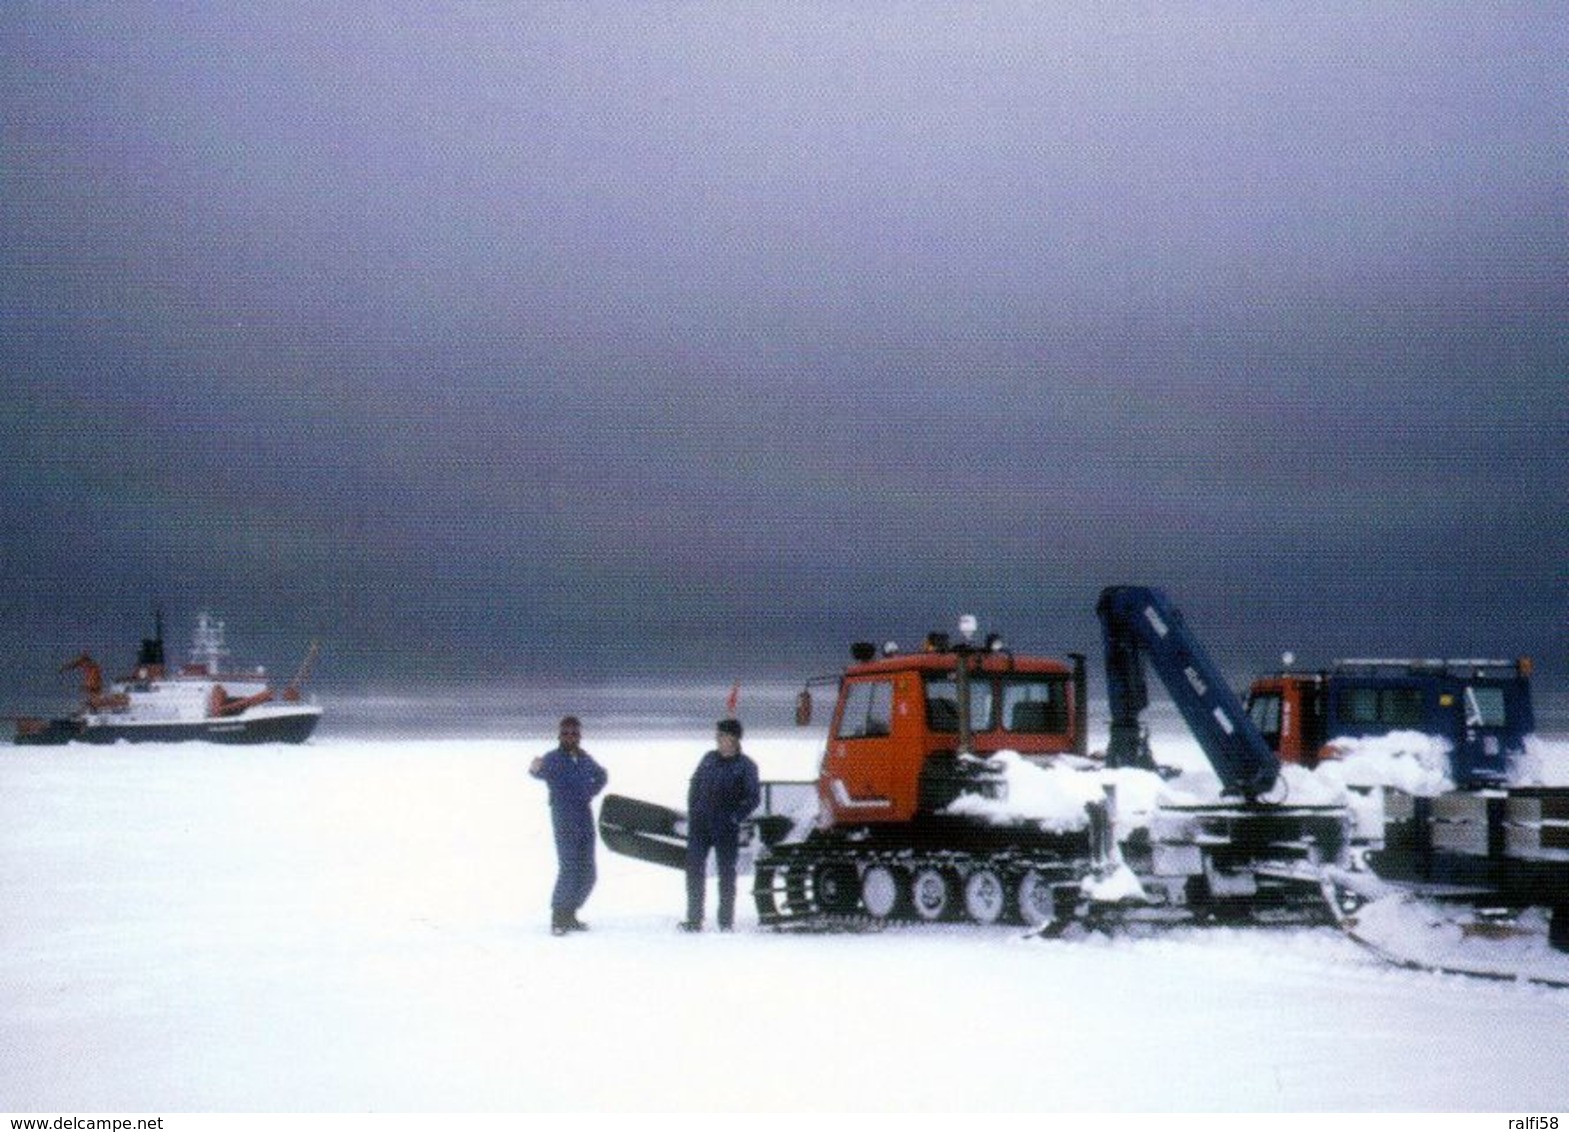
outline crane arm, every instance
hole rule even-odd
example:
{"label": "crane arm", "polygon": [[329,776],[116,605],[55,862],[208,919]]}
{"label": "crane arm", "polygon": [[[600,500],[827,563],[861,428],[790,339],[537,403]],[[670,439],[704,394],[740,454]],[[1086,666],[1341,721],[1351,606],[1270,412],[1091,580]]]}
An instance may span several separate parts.
{"label": "crane arm", "polygon": [[88,654],[84,652],[72,660],[61,666],[59,671],[63,673],[78,669],[82,671],[83,691],[88,696],[96,696],[103,691],[103,676],[101,666]]}
{"label": "crane arm", "polygon": [[1106,759],[1110,766],[1153,766],[1139,719],[1149,700],[1144,671],[1146,661],[1159,677],[1227,792],[1254,799],[1273,788],[1279,773],[1279,761],[1243,709],[1241,703],[1184,622],[1183,617],[1162,591],[1147,587],[1123,586],[1105,588],[1096,607],[1102,627],[1111,715],[1111,740]]}
{"label": "crane arm", "polygon": [[300,699],[301,688],[308,677],[319,653],[319,641],[313,640],[310,644],[305,657],[298,671],[282,692],[283,699],[289,702],[296,702]]}

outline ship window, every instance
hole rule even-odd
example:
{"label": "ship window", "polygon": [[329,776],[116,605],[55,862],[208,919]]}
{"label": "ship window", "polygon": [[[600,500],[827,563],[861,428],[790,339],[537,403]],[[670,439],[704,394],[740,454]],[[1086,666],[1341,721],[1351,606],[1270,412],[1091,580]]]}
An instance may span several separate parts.
{"label": "ship window", "polygon": [[1064,681],[1057,679],[1033,678],[1004,681],[1002,688],[1002,719],[1004,729],[1011,732],[1030,734],[1053,734],[1066,732],[1068,724],[1067,701]]}
{"label": "ship window", "polygon": [[885,680],[852,683],[846,688],[844,705],[836,736],[844,739],[888,736],[891,731],[893,682]]}
{"label": "ship window", "polygon": [[1504,726],[1507,718],[1504,692],[1501,687],[1491,686],[1468,686],[1465,690],[1466,720],[1467,726],[1498,727]]}

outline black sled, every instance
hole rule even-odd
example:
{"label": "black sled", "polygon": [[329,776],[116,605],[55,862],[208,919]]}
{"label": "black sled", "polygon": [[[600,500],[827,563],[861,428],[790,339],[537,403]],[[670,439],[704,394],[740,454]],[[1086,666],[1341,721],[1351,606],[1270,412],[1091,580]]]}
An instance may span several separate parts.
{"label": "black sled", "polygon": [[652,863],[684,870],[686,865],[686,814],[658,804],[614,794],[605,796],[600,808],[599,823],[600,836],[607,848],[617,853]]}
{"label": "black sled", "polygon": [[[683,812],[655,803],[610,793],[603,800],[598,821],[600,836],[606,847],[616,853],[651,863],[682,870],[686,867],[687,837],[687,815]],[[743,862],[750,868],[751,848],[754,852],[759,844],[772,846],[784,838],[791,830],[792,820],[787,816],[769,812],[777,800],[775,792],[783,799],[793,798],[789,791],[811,790],[811,784],[791,783],[765,783],[763,804],[758,813],[741,825],[740,840],[743,851]]]}

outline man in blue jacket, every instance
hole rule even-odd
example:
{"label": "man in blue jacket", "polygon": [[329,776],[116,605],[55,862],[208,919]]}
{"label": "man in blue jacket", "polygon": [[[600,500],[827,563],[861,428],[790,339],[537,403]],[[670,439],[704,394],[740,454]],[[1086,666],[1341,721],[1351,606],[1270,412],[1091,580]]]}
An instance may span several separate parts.
{"label": "man in blue jacket", "polygon": [[761,797],[757,764],[741,751],[742,725],[732,717],[717,723],[716,748],[704,755],[692,777],[688,797],[687,917],[681,926],[686,931],[701,931],[703,923],[707,857],[712,850],[716,860],[719,894],[718,923],[721,932],[733,929],[740,825],[756,808]]}
{"label": "man in blue jacket", "polygon": [[574,715],[561,719],[558,748],[532,761],[529,774],[547,783],[558,859],[558,874],[552,896],[552,934],[559,935],[588,928],[576,916],[596,882],[595,832],[591,801],[606,785],[609,774],[580,746],[581,724]]}

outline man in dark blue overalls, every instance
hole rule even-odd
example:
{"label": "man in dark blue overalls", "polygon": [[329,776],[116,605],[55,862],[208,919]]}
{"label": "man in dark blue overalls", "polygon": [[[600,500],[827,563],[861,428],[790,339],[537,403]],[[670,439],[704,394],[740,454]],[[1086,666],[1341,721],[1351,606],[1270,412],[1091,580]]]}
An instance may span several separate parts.
{"label": "man in dark blue overalls", "polygon": [[716,860],[719,894],[718,923],[721,932],[733,929],[740,825],[760,803],[758,766],[741,751],[742,725],[732,717],[717,723],[716,748],[703,756],[691,780],[688,800],[687,917],[681,926],[686,931],[701,931],[703,923],[707,857],[712,850]]}
{"label": "man in dark blue overalls", "polygon": [[558,747],[531,763],[530,775],[547,782],[558,861],[558,874],[552,896],[552,934],[559,935],[587,929],[576,916],[596,882],[595,832],[591,801],[607,784],[608,774],[580,745],[581,724],[575,716],[566,716],[560,723]]}

